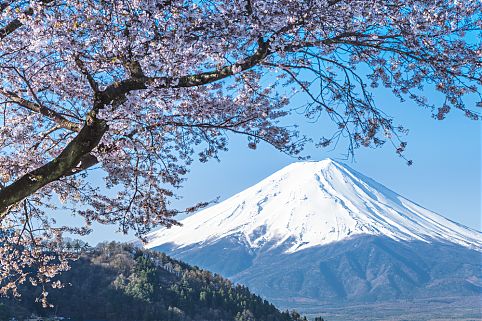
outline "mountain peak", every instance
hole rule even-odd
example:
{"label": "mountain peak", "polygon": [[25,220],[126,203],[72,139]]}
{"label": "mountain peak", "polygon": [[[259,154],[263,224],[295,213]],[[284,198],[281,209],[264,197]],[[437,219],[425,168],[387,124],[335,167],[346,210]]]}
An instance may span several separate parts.
{"label": "mountain peak", "polygon": [[308,168],[315,170],[320,170],[327,169],[331,166],[343,167],[347,166],[342,163],[338,162],[331,158],[325,158],[325,159],[317,161],[312,160],[308,161],[296,162],[290,164],[281,169],[280,171],[289,171],[298,170],[301,168],[309,169]]}
{"label": "mountain peak", "polygon": [[345,165],[328,158],[320,161],[298,162],[289,165],[249,188],[216,205],[201,211],[181,221],[182,227],[164,228],[150,235],[148,247],[154,247],[168,243],[173,243],[180,248],[195,244],[206,245],[226,237],[234,237],[247,244],[250,248],[257,249],[282,246],[286,252],[293,252],[342,240],[359,235],[370,235],[383,236],[396,240],[430,242],[434,240],[455,243],[482,251],[482,240],[481,233],[457,224],[406,199],[380,184]]}
{"label": "mountain peak", "polygon": [[264,180],[260,182],[262,182],[274,177],[278,176],[282,176],[288,174],[292,174],[297,177],[304,176],[302,175],[308,176],[311,180],[314,176],[312,175],[317,175],[321,173],[331,173],[333,174],[338,172],[341,175],[356,176],[363,177],[368,180],[368,178],[354,170],[343,162],[340,162],[330,158],[327,158],[322,160],[316,161],[309,161],[295,162],[290,164],[286,166],[280,170],[274,173]]}

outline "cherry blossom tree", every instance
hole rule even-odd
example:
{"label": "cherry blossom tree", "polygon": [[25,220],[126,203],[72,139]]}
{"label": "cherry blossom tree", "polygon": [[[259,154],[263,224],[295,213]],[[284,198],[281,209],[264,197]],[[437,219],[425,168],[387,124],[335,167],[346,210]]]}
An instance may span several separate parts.
{"label": "cherry blossom tree", "polygon": [[[432,110],[435,118],[442,119],[453,108],[476,120],[480,117],[473,107],[480,104],[482,49],[480,38],[482,3],[478,0],[198,0],[2,0],[0,4],[0,219],[0,285],[5,293],[15,293],[20,283],[60,286],[53,278],[67,268],[71,253],[62,244],[62,233],[87,234],[92,223],[117,224],[122,232],[134,231],[141,238],[155,226],[176,224],[172,217],[181,212],[170,205],[193,160],[207,161],[227,149],[229,133],[247,136],[247,146],[253,149],[262,141],[290,155],[299,155],[307,139],[287,122],[291,113],[301,111],[310,121],[322,117],[332,120],[336,130],[316,139],[321,148],[346,138],[349,152],[360,146],[373,147],[388,141],[394,144],[396,152],[402,155],[406,144],[398,138],[402,131],[373,99],[371,89],[378,86],[388,87],[399,100],[409,100]],[[53,211],[84,218],[85,227],[59,226],[51,217]],[[443,103],[436,105],[424,95],[424,87],[439,90]],[[298,94],[308,99],[301,107],[290,103]],[[103,177],[102,183],[91,178],[97,175]],[[200,204],[184,211],[195,211]]]}

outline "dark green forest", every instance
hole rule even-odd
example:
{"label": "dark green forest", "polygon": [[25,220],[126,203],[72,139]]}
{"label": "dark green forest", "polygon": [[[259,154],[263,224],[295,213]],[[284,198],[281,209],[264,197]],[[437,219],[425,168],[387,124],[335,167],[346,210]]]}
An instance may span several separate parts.
{"label": "dark green forest", "polygon": [[57,316],[67,317],[73,320],[152,321],[158,320],[167,321],[215,321],[219,320],[250,321],[290,321],[307,320],[295,311],[282,312],[267,301],[252,293],[244,286],[236,285],[220,276],[172,259],[162,253],[138,249],[131,244],[105,243],[91,249],[74,262],[71,270],[62,275],[62,281],[70,286],[49,292],[49,300],[55,307],[44,310],[35,300],[40,294],[40,288],[23,288],[21,301],[2,299],[0,305],[0,321],[7,320],[12,317],[22,320],[33,313],[42,317]]}

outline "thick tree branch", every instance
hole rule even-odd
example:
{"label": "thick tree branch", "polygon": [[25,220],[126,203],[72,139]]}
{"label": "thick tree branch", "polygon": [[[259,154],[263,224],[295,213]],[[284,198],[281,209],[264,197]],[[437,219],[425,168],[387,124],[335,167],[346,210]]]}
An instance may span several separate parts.
{"label": "thick tree branch", "polygon": [[[177,78],[167,77],[146,77],[143,73],[131,78],[117,82],[108,87],[102,94],[104,103],[108,104],[121,95],[125,95],[131,91],[146,89],[150,85],[154,85],[157,89],[168,88],[185,88],[206,85],[226,78],[240,72],[246,71],[258,65],[267,57],[276,53],[275,49],[270,48],[273,38],[264,41],[258,40],[258,49],[249,57],[230,65],[214,71],[182,76]],[[317,46],[324,44],[332,44],[342,42],[344,38],[359,35],[359,33],[350,32],[346,32],[331,38],[324,39],[316,42],[303,42],[297,45],[288,46],[284,48],[284,52],[294,52],[302,48]],[[284,32],[293,26],[288,26],[277,33]]]}
{"label": "thick tree branch", "polygon": [[13,1],[14,0],[10,0],[8,1],[4,1],[0,3],[0,13],[4,11]]}
{"label": "thick tree branch", "polygon": [[86,77],[88,81],[90,86],[95,93],[99,92],[99,87],[93,76],[90,73],[84,63],[80,58],[81,57],[76,57],[75,60],[76,64],[80,70],[82,74]]}
{"label": "thick tree branch", "polygon": [[144,76],[134,77],[121,81],[115,83],[108,87],[102,94],[102,101],[107,104],[111,102],[115,99],[132,91],[146,89],[150,85],[154,85],[158,88],[184,88],[205,85],[228,77],[240,72],[248,70],[256,66],[260,62],[274,52],[269,49],[270,40],[263,42],[259,42],[259,46],[255,53],[247,58],[232,65],[226,66],[218,70],[191,75],[182,76],[178,78],[162,77],[148,77]]}
{"label": "thick tree branch", "polygon": [[[15,31],[23,25],[21,21],[18,19],[14,19],[4,27],[0,29],[0,40],[2,40]],[[0,4],[0,12],[4,10],[9,6],[11,2],[7,1]],[[28,16],[29,16],[33,15],[34,11],[33,12],[32,8],[28,8],[22,13],[24,14]],[[43,4],[48,4],[54,1],[55,0],[42,0]]]}
{"label": "thick tree branch", "polygon": [[0,40],[2,40],[19,28],[23,25],[22,24],[18,19],[16,19],[12,21],[4,27],[0,29]]}
{"label": "thick tree branch", "polygon": [[21,106],[30,110],[41,114],[45,116],[53,121],[63,128],[76,132],[80,132],[82,128],[81,125],[71,121],[67,119],[53,110],[46,107],[42,105],[29,101],[23,98],[12,92],[0,89],[0,93],[14,102]]}
{"label": "thick tree branch", "polygon": [[105,121],[97,119],[95,114],[91,113],[88,117],[86,123],[79,133],[64,149],[59,156],[41,167],[30,172],[24,175],[10,185],[0,190],[0,219],[3,217],[9,207],[17,203],[23,199],[34,193],[44,186],[65,176],[71,175],[73,169],[77,167],[84,157],[90,153],[97,146],[108,127]]}

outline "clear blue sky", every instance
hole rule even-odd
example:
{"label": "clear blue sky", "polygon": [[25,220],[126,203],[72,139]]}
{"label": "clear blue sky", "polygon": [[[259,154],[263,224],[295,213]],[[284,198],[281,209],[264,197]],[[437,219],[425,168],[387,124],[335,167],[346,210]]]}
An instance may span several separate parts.
{"label": "clear blue sky", "polygon": [[[422,109],[411,102],[401,103],[388,92],[380,90],[374,93],[378,107],[384,106],[387,113],[395,117],[395,123],[401,124],[410,129],[406,154],[415,163],[410,167],[396,155],[391,144],[379,149],[357,149],[354,161],[343,159],[347,149],[343,142],[333,151],[312,148],[308,148],[305,153],[311,155],[312,160],[321,160],[328,157],[344,162],[358,171],[374,179],[411,200],[450,219],[481,231],[481,122],[471,121],[455,110],[443,121],[434,120],[429,110]],[[212,200],[219,196],[221,201],[241,191],[296,160],[277,151],[270,146],[262,145],[255,151],[247,149],[244,137],[232,137],[229,151],[221,155],[221,163],[214,160],[206,164],[196,162],[192,167],[187,181],[179,192],[184,198],[176,204],[180,206],[189,206],[198,201]],[[93,244],[103,240],[130,240],[133,236],[124,236],[115,232],[115,228],[96,227],[96,231],[86,239]],[[312,136],[318,137],[330,134],[322,129],[328,126],[327,120],[321,119],[317,124],[300,123],[301,130]],[[431,93],[434,99],[440,98]]]}

